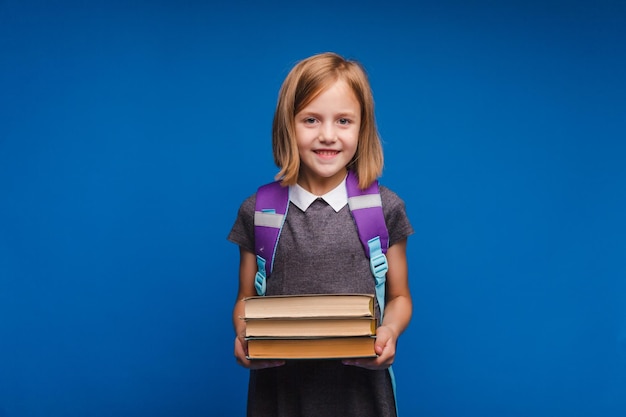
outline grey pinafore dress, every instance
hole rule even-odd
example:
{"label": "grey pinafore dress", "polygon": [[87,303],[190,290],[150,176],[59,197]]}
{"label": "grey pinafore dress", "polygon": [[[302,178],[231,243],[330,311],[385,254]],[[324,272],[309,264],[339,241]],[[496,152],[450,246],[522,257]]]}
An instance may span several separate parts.
{"label": "grey pinafore dress", "polygon": [[[303,212],[291,202],[276,252],[273,271],[267,282],[267,295],[319,294],[324,293],[375,293],[373,277],[347,204],[338,213],[322,199],[317,199]],[[293,360],[280,367],[250,371],[248,394],[248,417],[261,417],[391,417],[396,415],[395,402],[389,374],[386,370],[375,371],[344,365],[339,360]],[[408,237],[413,231],[406,214],[403,201],[393,192],[381,185],[380,190],[391,245]],[[250,252],[254,252],[254,195],[243,202],[228,239]]]}

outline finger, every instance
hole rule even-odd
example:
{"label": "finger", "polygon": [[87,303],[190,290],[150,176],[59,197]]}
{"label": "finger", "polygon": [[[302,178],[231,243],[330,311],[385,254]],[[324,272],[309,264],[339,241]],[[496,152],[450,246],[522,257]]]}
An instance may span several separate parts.
{"label": "finger", "polygon": [[246,352],[244,347],[239,338],[236,338],[235,340],[234,355],[236,360],[238,364],[246,368],[250,368],[250,362],[247,358]]}

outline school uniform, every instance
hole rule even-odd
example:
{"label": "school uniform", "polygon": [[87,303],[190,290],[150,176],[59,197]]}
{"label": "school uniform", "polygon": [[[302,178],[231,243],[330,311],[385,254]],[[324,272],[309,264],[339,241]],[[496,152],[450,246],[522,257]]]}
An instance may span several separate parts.
{"label": "school uniform", "polygon": [[[282,295],[344,293],[375,293],[374,279],[370,269],[369,261],[359,240],[355,224],[347,204],[345,180],[338,187],[321,197],[317,197],[297,185],[291,187],[289,208],[276,251],[272,273],[267,280],[266,295]],[[369,370],[359,367],[343,365],[340,360],[289,360],[284,366],[250,371],[248,398],[248,416],[321,417],[383,417],[396,415],[395,401],[388,370]],[[390,246],[408,237],[413,231],[405,210],[404,203],[394,192],[380,185],[380,192],[385,220],[388,229]],[[254,254],[254,221],[255,195],[243,201],[228,239]],[[381,312],[376,304],[377,318]]]}

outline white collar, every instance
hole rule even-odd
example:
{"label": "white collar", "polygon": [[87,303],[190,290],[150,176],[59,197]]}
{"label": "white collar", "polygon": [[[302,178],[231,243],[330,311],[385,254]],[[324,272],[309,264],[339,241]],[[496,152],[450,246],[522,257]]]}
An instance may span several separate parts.
{"label": "white collar", "polygon": [[297,184],[290,186],[290,201],[294,203],[298,208],[304,212],[317,198],[321,198],[333,208],[335,212],[339,212],[344,206],[348,204],[348,199],[346,185],[346,178],[335,188],[322,196],[317,196],[304,189],[304,188]]}

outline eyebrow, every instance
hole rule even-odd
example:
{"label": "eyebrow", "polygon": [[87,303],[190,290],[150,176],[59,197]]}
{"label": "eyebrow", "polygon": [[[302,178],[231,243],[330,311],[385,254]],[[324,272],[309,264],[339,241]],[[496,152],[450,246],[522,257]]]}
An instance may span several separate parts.
{"label": "eyebrow", "polygon": [[[359,114],[355,112],[349,111],[343,111],[335,114],[333,114],[333,117],[343,118],[344,117],[350,117],[354,118],[358,116]],[[302,111],[298,113],[295,115],[306,116],[311,116],[320,117],[321,113],[313,111]]]}

